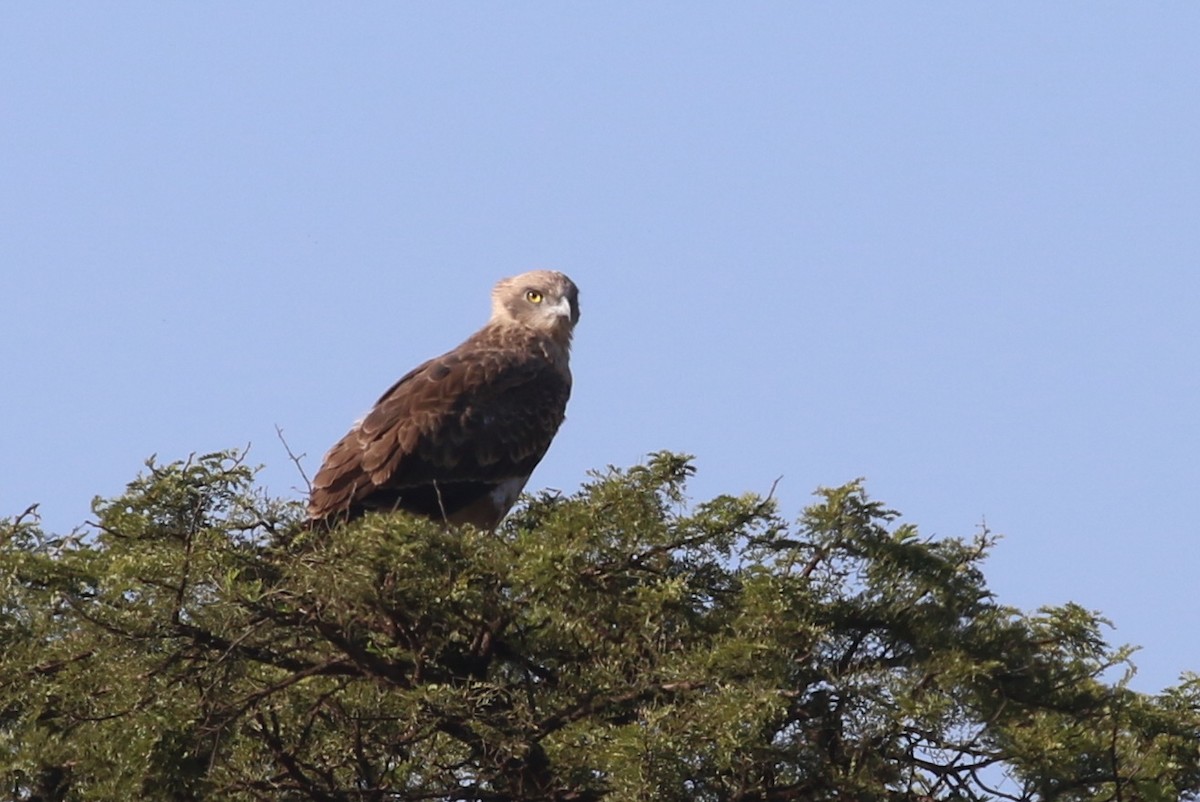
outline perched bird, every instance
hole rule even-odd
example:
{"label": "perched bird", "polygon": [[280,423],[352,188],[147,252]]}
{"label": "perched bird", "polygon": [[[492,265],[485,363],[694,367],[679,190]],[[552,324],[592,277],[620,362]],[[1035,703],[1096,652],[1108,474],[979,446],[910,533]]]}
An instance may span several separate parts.
{"label": "perched bird", "polygon": [[492,316],[486,325],[456,348],[415,368],[396,382],[327,454],[312,484],[308,513],[311,524],[349,520],[369,510],[403,510],[449,524],[494,528],[513,505],[562,423],[572,383],[568,357],[572,334],[579,317],[578,288],[565,274],[551,271],[533,271],[499,281],[492,292]]}

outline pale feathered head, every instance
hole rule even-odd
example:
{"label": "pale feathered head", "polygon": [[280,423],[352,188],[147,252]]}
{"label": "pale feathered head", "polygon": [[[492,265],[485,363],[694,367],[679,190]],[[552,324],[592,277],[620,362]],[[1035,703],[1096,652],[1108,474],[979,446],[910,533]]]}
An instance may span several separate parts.
{"label": "pale feathered head", "polygon": [[565,275],[556,271],[536,270],[500,280],[492,291],[492,323],[517,323],[568,337],[579,318],[578,287]]}

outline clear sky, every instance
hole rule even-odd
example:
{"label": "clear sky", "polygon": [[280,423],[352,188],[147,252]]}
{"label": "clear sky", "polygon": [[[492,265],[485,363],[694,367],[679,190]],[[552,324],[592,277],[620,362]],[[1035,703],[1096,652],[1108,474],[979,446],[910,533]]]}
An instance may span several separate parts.
{"label": "clear sky", "polygon": [[575,489],[591,468],[630,464],[664,447],[697,455],[696,499],[772,486],[793,518],[818,487],[866,476],[869,490],[933,536],[971,535],[982,521],[1006,536],[987,566],[1000,600],[1029,609],[1073,600],[1114,620],[1113,641],[1140,644],[1138,689],[1155,691],[1200,666],[1200,548],[1194,510],[1200,484],[1200,4],[1190,3],[118,3],[7,3],[0,6],[0,355],[7,380],[0,404],[0,514],[12,514],[39,500],[47,528],[62,532],[88,519],[91,496],[117,494],[151,453],[165,460],[249,443],[271,491],[298,496],[301,482],[274,433],[277,424],[313,473],[323,452],[403,371],[455,345],[485,320],[493,281],[535,267],[569,273],[582,289],[569,418],[530,486]]}

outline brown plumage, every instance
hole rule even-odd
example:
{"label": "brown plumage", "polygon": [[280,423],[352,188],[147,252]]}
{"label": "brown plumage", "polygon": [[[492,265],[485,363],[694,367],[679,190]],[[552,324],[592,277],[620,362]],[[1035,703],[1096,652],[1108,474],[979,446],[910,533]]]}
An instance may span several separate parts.
{"label": "brown plumage", "polygon": [[330,449],[313,482],[308,510],[311,523],[349,520],[369,510],[403,510],[453,525],[470,524],[484,528],[494,528],[511,507],[563,421],[571,387],[569,350],[573,329],[579,317],[578,289],[566,275],[550,271],[534,271],[500,281],[492,292],[492,317],[486,325],[456,348],[415,368],[385,392],[368,414]]}

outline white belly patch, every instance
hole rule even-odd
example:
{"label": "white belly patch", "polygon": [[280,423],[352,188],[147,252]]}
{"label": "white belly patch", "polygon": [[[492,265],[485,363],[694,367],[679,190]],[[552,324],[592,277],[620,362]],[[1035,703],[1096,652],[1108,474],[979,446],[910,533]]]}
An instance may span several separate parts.
{"label": "white belly patch", "polygon": [[515,503],[527,481],[528,477],[520,479],[509,479],[499,484],[490,494],[492,500],[501,515],[507,512]]}

